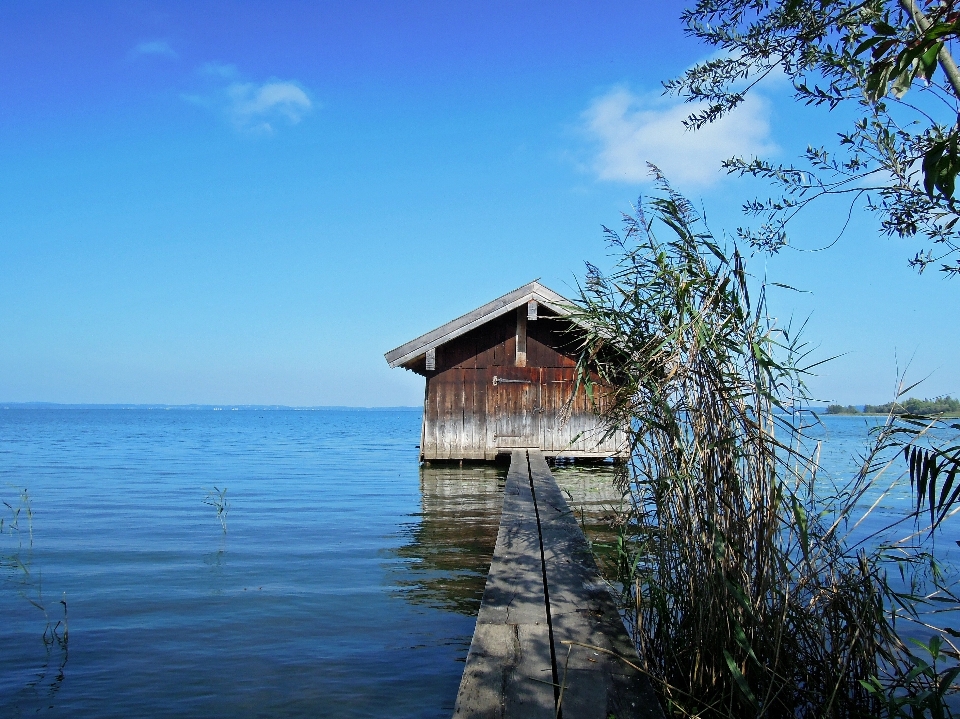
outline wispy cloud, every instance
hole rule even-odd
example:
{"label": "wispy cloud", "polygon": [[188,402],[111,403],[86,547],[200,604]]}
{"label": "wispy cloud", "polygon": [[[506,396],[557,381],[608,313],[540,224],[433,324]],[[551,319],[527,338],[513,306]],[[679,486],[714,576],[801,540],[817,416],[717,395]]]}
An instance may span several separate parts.
{"label": "wispy cloud", "polygon": [[197,69],[199,74],[218,85],[214,90],[203,94],[185,94],[181,96],[187,102],[210,109],[220,114],[240,131],[250,132],[273,133],[278,123],[290,125],[298,124],[315,106],[304,87],[295,81],[273,78],[263,82],[249,82],[240,80],[240,73],[234,65],[219,63],[207,63]]}
{"label": "wispy cloud", "polygon": [[241,128],[264,130],[268,132],[273,130],[272,124],[281,119],[291,124],[298,124],[305,114],[312,109],[312,102],[300,86],[290,81],[271,80],[262,84],[234,82],[227,89],[227,95],[230,100],[228,111],[236,125]]}
{"label": "wispy cloud", "polygon": [[158,56],[173,59],[178,58],[178,54],[166,41],[158,40],[154,40],[140,43],[131,50],[129,54],[131,57],[144,56]]}
{"label": "wispy cloud", "polygon": [[629,183],[638,183],[650,180],[647,161],[657,165],[671,181],[684,185],[709,186],[724,176],[720,166],[722,161],[733,156],[771,154],[777,149],[770,137],[769,108],[763,98],[755,94],[748,96],[744,103],[728,116],[697,131],[687,131],[682,121],[698,109],[696,105],[664,102],[663,98],[636,94],[621,86],[596,99],[583,114],[584,128],[599,146],[591,167],[599,179]]}

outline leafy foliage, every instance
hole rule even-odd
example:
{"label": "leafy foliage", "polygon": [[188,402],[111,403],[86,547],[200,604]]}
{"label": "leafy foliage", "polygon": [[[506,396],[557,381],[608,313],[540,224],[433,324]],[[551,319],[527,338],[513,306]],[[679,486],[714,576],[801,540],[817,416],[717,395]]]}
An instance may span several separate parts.
{"label": "leafy foliage", "polygon": [[860,412],[855,406],[851,405],[844,406],[837,404],[832,404],[827,407],[826,414],[859,414]]}
{"label": "leafy foliage", "polygon": [[948,414],[953,415],[960,414],[960,401],[949,396],[944,396],[931,399],[923,399],[909,398],[900,402],[894,402],[878,405],[866,405],[864,411],[868,413],[883,414],[903,414],[928,416]]}
{"label": "leafy foliage", "polygon": [[950,53],[950,44],[960,33],[960,13],[954,0],[700,0],[682,16],[689,34],[722,51],[721,57],[698,64],[665,86],[669,90],[705,106],[688,118],[688,126],[695,129],[716,120],[739,105],[760,80],[780,71],[792,82],[797,101],[832,109],[842,104],[859,107],[860,116],[849,131],[839,134],[840,153],[809,146],[800,165],[772,163],[760,158],[732,158],[723,165],[729,172],[763,178],[778,188],[778,197],[746,203],[744,211],[760,220],[760,227],[740,227],[739,236],[755,248],[775,253],[788,243],[786,224],[809,204],[826,196],[846,197],[852,207],[860,198],[879,217],[882,232],[888,236],[926,237],[926,245],[909,262],[920,271],[937,262],[948,275],[960,274],[958,208],[954,195],[960,163],[958,114],[960,110],[960,73]]}

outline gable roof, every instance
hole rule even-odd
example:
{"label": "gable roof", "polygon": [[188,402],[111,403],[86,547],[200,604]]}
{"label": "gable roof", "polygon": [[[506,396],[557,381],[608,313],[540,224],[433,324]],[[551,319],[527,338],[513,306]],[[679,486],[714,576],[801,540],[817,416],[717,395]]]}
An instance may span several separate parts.
{"label": "gable roof", "polygon": [[546,307],[561,316],[568,316],[574,303],[535,280],[531,282],[390,351],[384,354],[390,367],[394,368],[405,364],[425,354],[428,349],[437,347],[533,300]]}

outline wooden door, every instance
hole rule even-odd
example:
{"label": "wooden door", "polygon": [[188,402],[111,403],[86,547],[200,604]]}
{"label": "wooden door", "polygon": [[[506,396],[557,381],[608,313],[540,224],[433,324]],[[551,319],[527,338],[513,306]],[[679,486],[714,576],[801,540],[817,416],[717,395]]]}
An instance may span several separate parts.
{"label": "wooden door", "polygon": [[542,412],[540,405],[540,372],[538,368],[499,367],[493,381],[496,400],[495,440],[497,448],[540,447],[540,420]]}
{"label": "wooden door", "polygon": [[[571,396],[575,385],[575,370],[568,368],[546,368],[542,370],[541,395],[541,406],[543,411],[541,415],[542,447],[544,451],[559,452],[571,450],[573,437],[570,433],[569,416],[579,411],[581,407],[568,406],[572,400]],[[565,412],[569,421],[563,422],[561,416]]]}

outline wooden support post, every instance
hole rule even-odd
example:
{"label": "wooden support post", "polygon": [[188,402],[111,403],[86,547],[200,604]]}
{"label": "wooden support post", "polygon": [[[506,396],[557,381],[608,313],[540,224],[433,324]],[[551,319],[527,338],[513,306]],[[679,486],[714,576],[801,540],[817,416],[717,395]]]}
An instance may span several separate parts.
{"label": "wooden support post", "polygon": [[527,367],[527,315],[524,307],[521,306],[517,311],[516,342],[516,358],[515,365],[518,367]]}
{"label": "wooden support post", "polygon": [[425,361],[427,366],[424,368],[428,371],[435,371],[436,367],[436,348],[431,348],[426,351]]}

